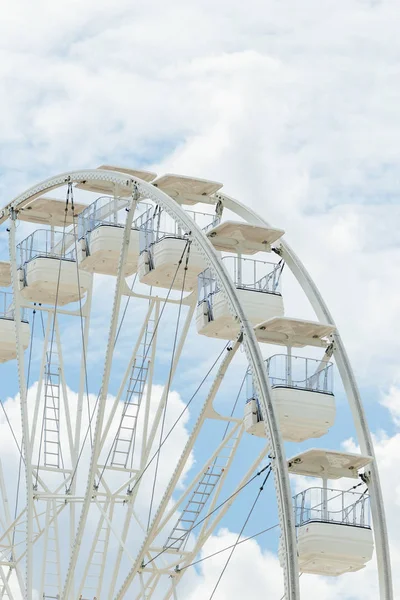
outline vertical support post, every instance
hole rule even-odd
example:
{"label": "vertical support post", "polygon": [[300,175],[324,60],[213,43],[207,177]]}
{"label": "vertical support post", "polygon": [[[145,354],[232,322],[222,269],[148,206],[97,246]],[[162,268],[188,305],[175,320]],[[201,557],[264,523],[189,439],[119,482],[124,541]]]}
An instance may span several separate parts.
{"label": "vertical support post", "polygon": [[113,221],[115,225],[116,225],[118,221],[117,218],[117,206],[118,202],[116,190],[117,190],[117,185],[115,184],[113,185],[114,191],[114,195],[113,206],[114,204],[113,211]]}
{"label": "vertical support post", "polygon": [[300,519],[299,523],[296,524],[298,525],[302,525],[304,520],[305,501],[306,499],[306,491],[303,491],[301,497],[301,504]]}
{"label": "vertical support post", "polygon": [[310,382],[311,384],[312,382],[313,381],[309,382],[308,371],[308,365],[309,361],[307,357],[305,360],[305,378],[306,386],[308,387]]}
{"label": "vertical support post", "polygon": [[344,493],[343,491],[341,496],[342,510],[342,520],[345,521],[344,517],[345,513],[344,498]]}
{"label": "vertical support post", "polygon": [[172,577],[172,584],[173,598],[174,600],[178,600],[176,584],[175,579],[176,578]]}
{"label": "vertical support post", "polygon": [[325,477],[322,480],[323,487],[322,485],[322,517],[323,521],[328,521],[328,505],[327,507],[328,499],[328,481]]}
{"label": "vertical support post", "polygon": [[[77,464],[80,448],[80,440],[82,423],[83,405],[83,401],[85,393],[86,379],[86,356],[88,345],[90,322],[91,306],[93,291],[93,278],[91,281],[87,294],[86,301],[83,307],[82,314],[84,319],[82,353],[80,363],[80,379],[74,437],[74,445],[71,451],[71,456],[72,468],[75,469]],[[70,550],[72,553],[76,529],[76,505],[73,501],[69,503],[70,516],[69,539]],[[76,484],[76,480],[74,480],[71,487],[71,494],[75,494]],[[71,574],[71,583],[73,589],[75,585],[74,573]]]}
{"label": "vertical support post", "polygon": [[[4,528],[8,528],[12,521],[9,505],[9,502],[3,474],[4,473],[1,460],[0,461],[0,491],[5,519]],[[23,594],[24,586],[23,578],[21,573],[20,566],[16,562],[15,567],[16,574],[18,581],[19,585],[21,594]],[[15,560],[15,550],[13,542],[13,536],[10,531],[7,537],[11,550],[12,556],[12,560]],[[4,593],[6,590],[5,585],[3,589],[3,594],[0,598],[4,597]],[[11,595],[9,600],[12,600]]]}
{"label": "vertical support post", "polygon": [[122,288],[125,281],[124,271],[128,252],[133,218],[139,196],[137,188],[135,186],[125,224],[117,274],[109,332],[98,405],[95,428],[93,438],[93,445],[87,482],[85,496],[71,554],[64,586],[62,597],[69,598],[73,596],[73,577],[80,550],[81,543],[85,529],[90,507],[95,490],[95,479],[101,446],[101,438],[104,420],[109,383],[111,374],[112,362],[120,309]]}
{"label": "vertical support post", "polygon": [[291,346],[287,346],[287,357],[286,361],[287,373],[287,382],[289,387],[293,386],[292,385],[292,350]]}
{"label": "vertical support post", "polygon": [[[49,251],[52,255],[55,247],[55,230],[53,225],[52,224],[50,231],[50,249],[45,248],[48,253]],[[62,244],[61,252],[63,253],[64,251],[64,244]]]}
{"label": "vertical support post", "polygon": [[43,545],[42,556],[42,570],[41,574],[40,595],[41,597],[45,598],[46,571],[49,540],[50,517],[52,504],[50,500],[49,500],[46,507],[45,528]]}
{"label": "vertical support post", "polygon": [[[156,355],[157,344],[158,328],[154,332],[154,337],[152,343],[152,345],[147,383],[147,389],[145,405],[143,429],[142,432],[142,440],[141,461],[140,468],[144,469],[145,465],[144,458],[145,450],[147,446],[148,426],[149,428],[150,409],[152,390],[153,379]],[[160,310],[160,301],[157,299],[153,315],[154,323],[157,324],[159,320]]]}
{"label": "vertical support post", "polygon": [[84,325],[83,342],[80,370],[80,378],[78,398],[77,409],[77,414],[75,426],[74,445],[74,450],[73,469],[75,466],[76,459],[79,453],[81,429],[82,425],[83,401],[85,392],[86,376],[85,370],[86,366],[85,362],[88,345],[91,306],[93,289],[93,281],[92,279],[87,293],[87,297],[83,310]]}
{"label": "vertical support post", "polygon": [[29,426],[27,400],[27,392],[24,365],[24,355],[21,337],[21,305],[16,255],[16,223],[17,215],[15,210],[11,208],[9,235],[9,253],[10,257],[13,294],[14,318],[16,341],[18,373],[20,396],[20,403],[22,434],[22,449],[25,461],[25,474],[27,513],[26,530],[26,548],[25,581],[25,596],[26,600],[31,600],[32,596],[33,570],[33,488],[31,451],[29,433]]}
{"label": "vertical support post", "polygon": [[143,573],[141,570],[139,573],[139,576],[140,581],[142,596],[143,600],[146,600],[146,591],[144,582]]}
{"label": "vertical support post", "polygon": [[237,286],[240,287],[242,286],[242,256],[240,252],[239,253],[238,251],[236,261],[237,259]]}

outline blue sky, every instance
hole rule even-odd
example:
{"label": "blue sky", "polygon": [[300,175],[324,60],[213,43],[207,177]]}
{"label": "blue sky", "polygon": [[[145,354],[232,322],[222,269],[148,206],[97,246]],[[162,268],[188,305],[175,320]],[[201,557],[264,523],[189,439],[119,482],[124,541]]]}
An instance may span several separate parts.
{"label": "blue sky", "polygon": [[[398,425],[400,400],[397,334],[400,302],[399,161],[400,118],[398,110],[400,94],[399,69],[398,3],[394,0],[370,2],[362,0],[314,0],[277,2],[273,0],[182,2],[108,0],[71,2],[67,12],[61,4],[42,0],[33,4],[19,0],[6,7],[0,27],[0,205],[35,182],[67,169],[92,167],[106,163],[195,175],[223,182],[225,191],[255,209],[271,223],[286,230],[288,239],[318,284],[339,327],[354,366],[381,461],[395,561],[400,559],[399,521],[400,485],[395,466],[400,444]],[[309,306],[288,273],[284,273],[283,289],[287,314],[312,318]],[[354,434],[340,385],[337,383],[338,419],[328,442],[337,447]],[[2,397],[15,394],[15,367],[1,365]],[[342,598],[367,598],[358,583],[363,580],[354,576]],[[328,600],[345,591],[322,582],[318,597]],[[193,600],[200,596],[212,574],[201,572]],[[4,225],[0,230],[0,259],[6,257],[6,234]],[[98,324],[106,317],[100,303],[94,305]],[[177,379],[176,389],[183,394],[187,381]],[[371,598],[377,597],[375,583],[371,583]],[[372,568],[368,571],[368,582],[375,582]]]}

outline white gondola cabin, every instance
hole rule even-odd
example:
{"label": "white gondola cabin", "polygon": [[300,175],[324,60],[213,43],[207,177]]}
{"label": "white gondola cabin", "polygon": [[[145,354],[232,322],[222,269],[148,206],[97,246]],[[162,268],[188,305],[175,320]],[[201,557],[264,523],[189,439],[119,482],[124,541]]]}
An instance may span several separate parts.
{"label": "white gondola cabin", "polygon": [[[293,499],[296,527],[299,568],[301,572],[329,576],[337,576],[362,569],[372,558],[374,548],[373,537],[370,525],[370,514],[368,488],[355,491],[354,487],[359,488],[361,483],[346,491],[331,486],[329,481],[347,478],[360,481],[359,470],[372,462],[372,457],[363,455],[318,448],[312,448],[288,460],[289,473],[302,476],[322,478],[322,485],[314,486],[300,492]],[[283,546],[281,541],[279,552],[280,561],[283,565]]]}
{"label": "white gondola cabin", "polygon": [[[322,485],[314,486],[298,493],[293,499],[297,534],[299,568],[301,572],[329,576],[335,576],[363,569],[372,558],[374,546],[370,522],[369,496],[367,487],[363,490],[352,489],[345,491],[330,486],[330,481],[347,478],[360,481],[359,470],[370,464],[374,458],[364,455],[317,448],[312,448],[288,460],[288,469],[290,474],[322,479]],[[281,563],[283,558],[283,548],[281,543],[279,552]],[[359,488],[362,484],[353,486]]]}
{"label": "white gondola cabin", "polygon": [[[99,198],[81,213],[78,220],[78,258],[79,268],[89,272],[110,275],[117,275],[120,254],[124,232],[124,226],[128,208],[130,203],[130,199],[114,198],[105,196]],[[134,223],[131,230],[130,240],[125,267],[125,275],[129,276],[136,272],[139,253],[139,232]],[[138,215],[148,209],[148,205],[139,203],[136,209]]]}
{"label": "white gondola cabin", "polygon": [[[235,285],[239,299],[249,321],[254,325],[277,316],[282,316],[284,312],[283,301],[280,288],[280,278],[282,265],[273,263],[234,256],[226,256],[221,259]],[[209,268],[199,275],[199,292],[196,318],[197,330],[201,335],[229,340],[235,338],[240,330],[239,321],[232,315],[224,295],[211,272]]]}
{"label": "white gondola cabin", "polygon": [[21,294],[25,299],[35,302],[62,306],[69,303],[79,301],[85,294],[91,284],[91,274],[83,272],[78,274],[75,251],[75,241],[74,234],[58,231],[41,229],[36,231],[17,246],[17,254],[19,261],[19,283]]}
{"label": "white gondola cabin", "polygon": [[[12,293],[6,292],[0,292],[0,363],[2,363],[16,358],[17,354],[16,336],[14,318],[13,301],[13,297]],[[21,315],[21,340],[20,340],[23,350],[27,349],[30,341],[30,330],[26,315],[26,311],[22,308]]]}
{"label": "white gondola cabin", "polygon": [[[140,254],[138,262],[138,274],[140,282],[149,285],[162,288],[189,291],[196,289],[198,276],[206,267],[205,260],[195,244],[189,242],[187,233],[183,231],[177,223],[164,211],[158,208],[149,210],[142,218],[140,228]],[[213,215],[198,212],[186,211],[200,227],[205,227],[214,219]]]}
{"label": "white gondola cabin", "polygon": [[[372,558],[374,546],[372,532],[370,528],[363,525],[349,524],[345,521],[336,523],[320,521],[322,522],[306,522],[299,528],[298,537],[299,568],[300,572],[330,576],[337,576],[349,572],[357,571],[364,568]],[[354,496],[354,504],[359,501],[365,504],[367,499],[360,500],[360,496]],[[346,507],[350,513],[351,507]]]}
{"label": "white gondola cabin", "polygon": [[[308,358],[285,355],[273,355],[266,362],[266,368],[269,376],[274,406],[284,441],[300,442],[312,438],[318,438],[326,434],[333,425],[335,420],[336,410],[335,399],[333,393],[333,363]],[[254,387],[251,373],[248,372],[248,384],[247,401],[245,407],[244,425],[248,433],[261,437],[266,435],[262,416],[256,391]]]}
{"label": "white gondola cabin", "polygon": [[[370,522],[369,495],[365,492],[345,491],[328,487],[327,482],[321,487],[312,487],[301,492],[294,497],[294,506],[297,534],[298,559],[300,572],[328,576],[337,576],[363,569],[373,556],[374,545]],[[279,552],[280,563],[283,564],[283,548],[281,542]]]}

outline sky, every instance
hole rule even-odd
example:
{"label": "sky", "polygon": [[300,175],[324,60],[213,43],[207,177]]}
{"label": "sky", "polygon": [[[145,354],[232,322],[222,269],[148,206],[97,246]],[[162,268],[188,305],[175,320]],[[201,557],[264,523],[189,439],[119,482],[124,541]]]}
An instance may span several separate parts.
{"label": "sky", "polygon": [[[400,443],[400,379],[397,329],[400,300],[400,265],[398,143],[400,136],[398,3],[394,0],[258,1],[180,1],[76,0],[64,5],[60,2],[16,0],[3,8],[0,30],[0,200],[1,206],[33,183],[69,169],[94,167],[104,163],[198,176],[223,182],[225,192],[255,209],[272,224],[285,230],[288,240],[315,279],[335,319],[350,356],[361,389],[376,447],[386,502],[397,596],[400,592],[398,569],[400,550],[400,479],[397,466]],[[251,542],[237,550],[231,566],[218,591],[220,600],[242,598],[241,584],[248,575],[253,582],[254,598],[278,598],[273,575],[277,560],[267,547]],[[304,598],[366,600],[378,597],[373,564],[364,572],[335,581],[303,577]],[[221,566],[217,561],[209,561],[188,579],[187,597],[194,600],[206,597]],[[352,449],[355,443],[344,401],[339,397],[342,416],[331,442]],[[287,276],[285,304],[288,312],[310,311],[304,299]],[[207,550],[229,544],[237,532],[232,524],[210,541]],[[0,251],[5,254],[6,228],[0,230]],[[102,319],[101,303],[95,306],[97,319]]]}

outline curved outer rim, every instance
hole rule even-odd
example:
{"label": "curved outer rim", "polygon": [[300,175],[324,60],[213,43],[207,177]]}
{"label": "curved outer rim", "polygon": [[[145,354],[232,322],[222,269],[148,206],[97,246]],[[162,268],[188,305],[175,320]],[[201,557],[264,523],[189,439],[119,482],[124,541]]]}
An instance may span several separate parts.
{"label": "curved outer rim", "polygon": [[[273,405],[269,383],[266,373],[263,358],[252,326],[247,319],[240,303],[236,289],[210,241],[204,233],[178,203],[166,194],[149,183],[116,171],[105,171],[98,169],[66,172],[48,179],[29,189],[17,197],[0,213],[0,217],[4,216],[4,211],[12,209],[17,210],[20,205],[40,195],[63,185],[68,182],[79,183],[88,180],[104,181],[122,185],[136,184],[138,190],[163,207],[186,231],[191,232],[191,237],[214,272],[233,314],[237,316],[241,324],[243,336],[243,342],[259,395],[266,431],[270,444],[280,523],[284,551],[282,555],[283,561],[285,596],[286,600],[300,600],[295,523],[290,484],[284,447]],[[132,569],[117,594],[116,599],[123,598],[132,581]],[[69,587],[68,583],[64,588],[63,597],[66,598],[65,592]],[[93,443],[95,447],[95,437],[99,432],[95,431]],[[69,574],[73,565],[70,564],[68,570]],[[90,496],[86,501],[90,502]]]}
{"label": "curved outer rim", "polygon": [[[345,348],[337,329],[333,335],[335,360],[348,397],[359,444],[362,453],[374,457],[373,461],[369,467],[369,480],[368,485],[371,498],[371,509],[377,558],[380,595],[381,600],[394,600],[389,544],[385,512],[379,475],[372,438],[368,425],[360,394],[352,368]],[[315,283],[298,257],[285,240],[280,239],[282,256],[304,291],[320,322],[335,325],[333,318]],[[269,226],[269,224],[250,209],[237,200],[217,192],[216,197],[222,201],[225,207],[244,219],[251,224]]]}
{"label": "curved outer rim", "polygon": [[[262,366],[262,357],[252,328],[244,316],[232,282],[219,261],[211,244],[181,207],[168,196],[153,186],[136,178],[128,178],[123,173],[96,169],[70,172],[48,179],[31,188],[13,200],[8,206],[16,208],[22,203],[62,185],[68,181],[81,182],[87,179],[94,179],[117,183],[135,182],[147,192],[187,229],[195,232],[194,241],[206,255],[225,290],[231,309],[243,319],[242,323],[245,345],[259,391],[266,427],[268,434],[276,432],[275,438],[271,435],[272,450],[275,460],[278,488],[280,475],[285,488],[289,485],[282,441],[272,406],[269,385]],[[370,465],[370,481],[371,505],[377,556],[381,600],[393,600],[393,595],[389,547],[383,501],[376,461]],[[375,457],[371,435],[367,423],[360,395],[348,357],[340,337],[337,331],[334,335],[334,354],[348,397],[358,438],[362,452]],[[286,502],[286,493],[282,496],[278,495],[278,503],[284,521],[281,525],[286,549],[291,548],[292,552],[286,552],[285,582],[288,586],[286,598],[292,600],[299,599],[296,543],[291,534],[295,535],[290,501],[288,506]],[[287,243],[281,239],[282,255],[306,294],[320,321],[334,325],[333,319],[317,287],[301,262]],[[268,225],[261,217],[238,201],[218,192],[216,198],[221,199],[225,207],[253,224]],[[278,455],[274,453],[274,446],[279,449],[283,464],[278,459]],[[0,221],[4,218],[7,207],[0,212]],[[289,518],[289,522],[284,519],[285,512]],[[271,430],[271,420],[276,427]]]}

